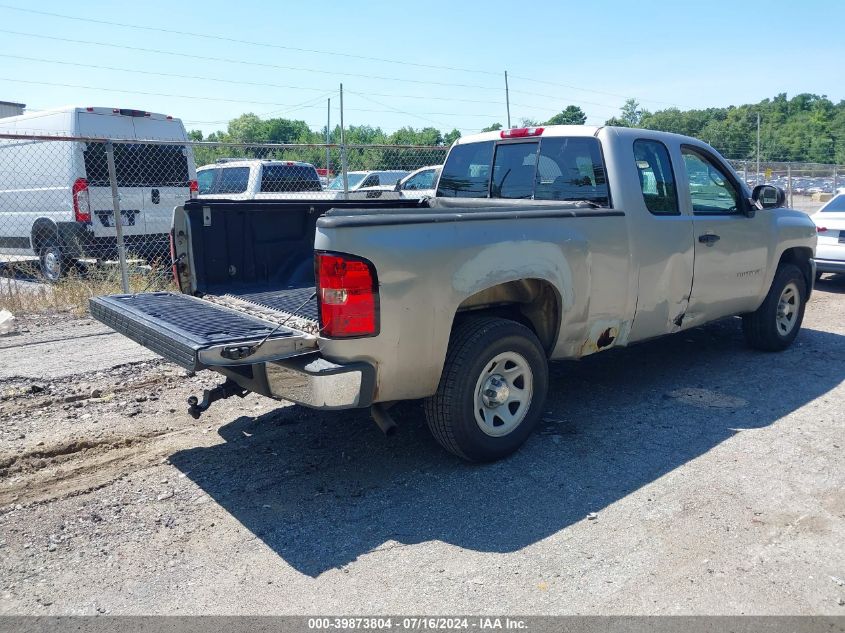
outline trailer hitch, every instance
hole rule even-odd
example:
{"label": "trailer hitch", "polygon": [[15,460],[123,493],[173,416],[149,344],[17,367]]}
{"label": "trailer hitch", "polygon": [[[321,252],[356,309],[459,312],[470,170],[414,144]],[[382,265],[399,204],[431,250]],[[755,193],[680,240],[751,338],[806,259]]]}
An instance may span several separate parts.
{"label": "trailer hitch", "polygon": [[225,382],[211,389],[204,390],[202,402],[195,396],[191,396],[187,399],[188,405],[188,413],[195,419],[199,419],[200,415],[209,408],[212,403],[218,400],[225,399],[233,396],[244,397],[250,392],[228,378]]}

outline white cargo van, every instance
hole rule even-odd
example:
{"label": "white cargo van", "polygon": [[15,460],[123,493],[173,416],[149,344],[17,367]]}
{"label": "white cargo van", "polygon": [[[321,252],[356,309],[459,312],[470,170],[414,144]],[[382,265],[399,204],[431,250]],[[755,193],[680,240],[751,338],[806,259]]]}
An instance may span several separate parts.
{"label": "white cargo van", "polygon": [[[0,255],[38,256],[44,278],[54,281],[67,272],[78,259],[108,260],[116,257],[116,232],[111,190],[104,142],[14,139],[0,137]],[[169,116],[131,109],[88,107],[66,107],[59,109],[0,119],[0,134],[38,135],[92,139],[113,139],[121,219],[127,250],[131,255],[149,260],[166,257],[169,251],[169,233],[174,208],[197,194],[196,171],[191,148],[178,142],[188,140],[181,120]]]}

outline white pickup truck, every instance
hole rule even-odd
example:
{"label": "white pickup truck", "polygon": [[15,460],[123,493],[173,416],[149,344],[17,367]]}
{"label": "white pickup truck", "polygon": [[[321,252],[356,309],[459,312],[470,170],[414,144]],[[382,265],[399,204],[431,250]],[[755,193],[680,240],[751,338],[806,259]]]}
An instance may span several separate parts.
{"label": "white pickup truck", "polygon": [[783,191],[763,184],[752,191],[711,147],[693,138],[645,130],[607,127],[559,126],[498,131],[461,138],[449,151],[434,198],[428,200],[276,202],[192,201],[176,209],[173,228],[174,271],[182,292],[98,297],[90,302],[94,316],[187,369],[212,369],[226,376],[224,384],[189,402],[196,417],[215,399],[254,392],[323,409],[370,407],[377,423],[386,432],[396,428],[388,407],[398,401],[423,398],[430,431],[445,448],[468,461],[494,460],[512,453],[527,439],[542,413],[550,360],[579,358],[740,314],[747,341],[758,350],[786,349],[798,333],[815,274],[816,229],[806,214],[783,208]]}

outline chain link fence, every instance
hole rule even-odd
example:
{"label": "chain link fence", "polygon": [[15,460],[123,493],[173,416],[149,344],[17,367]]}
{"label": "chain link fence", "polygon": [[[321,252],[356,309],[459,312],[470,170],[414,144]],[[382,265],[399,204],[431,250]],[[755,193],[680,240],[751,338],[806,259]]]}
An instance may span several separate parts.
{"label": "chain link fence", "polygon": [[441,165],[449,148],[424,146],[235,144],[181,141],[156,141],[0,134],[0,308],[13,311],[84,310],[90,295],[170,288],[171,270],[169,235],[174,208],[190,198],[242,200],[325,200],[417,197],[433,193],[436,166]]}
{"label": "chain link fence", "polygon": [[[0,307],[14,311],[84,309],[88,298],[97,294],[169,288],[171,283],[169,237],[173,209],[190,198],[314,200],[418,197],[433,193],[436,176],[434,167],[443,164],[448,148],[439,146],[242,144],[183,141],[159,141],[0,134]],[[760,162],[733,159],[733,167],[751,185],[766,181],[786,190],[788,206],[813,213],[843,185],[843,166],[802,163]]]}
{"label": "chain link fence", "polygon": [[763,183],[775,185],[783,189],[787,196],[787,206],[811,214],[815,212],[837,192],[845,187],[845,167],[831,164],[778,162],[765,161],[759,162],[759,172],[757,162],[753,160],[730,160],[733,167],[751,187]]}

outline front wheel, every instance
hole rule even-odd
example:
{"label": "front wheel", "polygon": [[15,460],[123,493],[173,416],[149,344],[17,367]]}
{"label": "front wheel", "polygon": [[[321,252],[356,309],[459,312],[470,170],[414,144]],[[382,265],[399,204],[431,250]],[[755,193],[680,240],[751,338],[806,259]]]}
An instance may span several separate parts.
{"label": "front wheel", "polygon": [[743,331],[750,346],[765,351],[779,351],[787,348],[794,340],[800,329],[803,319],[807,294],[807,285],[801,270],[793,264],[782,264],[778,268],[768,293],[762,305],[754,312],[743,316]]}
{"label": "front wheel", "polygon": [[425,401],[426,420],[433,435],[444,448],[468,461],[485,462],[502,458],[514,452],[526,441],[540,417],[547,390],[548,368],[545,353],[535,334],[522,324],[506,319],[485,317],[469,319],[457,325],[452,334],[445,364],[437,392]]}

